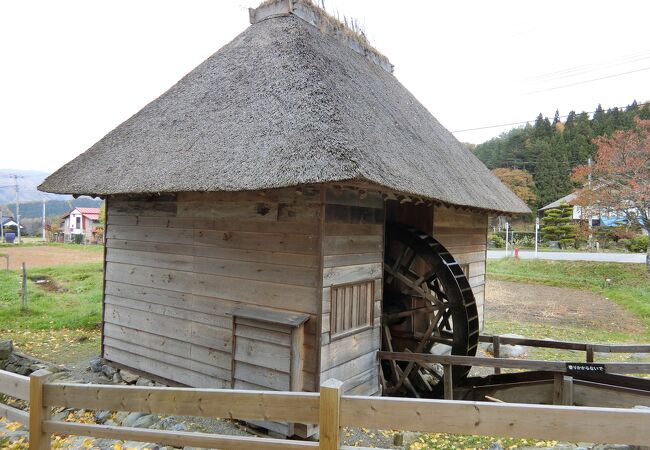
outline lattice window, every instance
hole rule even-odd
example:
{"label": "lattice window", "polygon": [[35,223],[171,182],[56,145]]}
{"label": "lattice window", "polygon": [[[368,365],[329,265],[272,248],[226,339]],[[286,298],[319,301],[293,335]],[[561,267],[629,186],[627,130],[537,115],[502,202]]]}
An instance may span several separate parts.
{"label": "lattice window", "polygon": [[374,304],[374,281],[363,281],[365,282],[335,286],[331,287],[331,299],[330,332],[332,338],[345,336],[368,328],[373,325],[374,313],[373,302]]}

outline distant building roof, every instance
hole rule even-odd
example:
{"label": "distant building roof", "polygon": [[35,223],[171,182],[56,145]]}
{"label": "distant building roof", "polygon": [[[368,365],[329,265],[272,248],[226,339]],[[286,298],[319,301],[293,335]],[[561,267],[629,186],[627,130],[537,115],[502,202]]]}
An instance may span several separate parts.
{"label": "distant building roof", "polygon": [[577,193],[574,192],[567,195],[541,208],[538,209],[541,210],[545,210],[549,209],[558,208],[561,204],[566,203],[570,205],[573,205],[573,201],[577,198]]}
{"label": "distant building roof", "polygon": [[72,212],[77,211],[83,216],[91,220],[99,220],[100,212],[100,208],[82,207],[76,207],[62,217],[64,219],[69,216]]}

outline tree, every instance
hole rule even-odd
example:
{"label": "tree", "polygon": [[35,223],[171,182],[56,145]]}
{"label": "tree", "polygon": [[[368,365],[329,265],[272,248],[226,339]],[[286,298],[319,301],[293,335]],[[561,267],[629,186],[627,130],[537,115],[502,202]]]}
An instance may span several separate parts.
{"label": "tree", "polygon": [[523,201],[530,206],[534,205],[537,200],[534,190],[535,187],[532,175],[528,171],[521,169],[498,168],[491,171],[495,175]]}
{"label": "tree", "polygon": [[571,223],[573,215],[573,207],[566,203],[562,203],[559,207],[547,210],[542,218],[541,234],[543,239],[547,241],[558,241],[560,248],[565,248],[572,243],[575,244],[577,232],[577,226]]}
{"label": "tree", "polygon": [[[644,230],[650,233],[650,120],[644,120],[637,118],[633,129],[616,131],[610,136],[601,136],[594,139],[597,149],[593,166],[584,165],[576,168],[573,173],[573,180],[581,182],[586,181],[591,173],[592,180],[580,192],[578,198],[581,204],[610,208],[626,215],[629,223],[638,222]],[[650,273],[650,247],[645,261],[647,268]]]}

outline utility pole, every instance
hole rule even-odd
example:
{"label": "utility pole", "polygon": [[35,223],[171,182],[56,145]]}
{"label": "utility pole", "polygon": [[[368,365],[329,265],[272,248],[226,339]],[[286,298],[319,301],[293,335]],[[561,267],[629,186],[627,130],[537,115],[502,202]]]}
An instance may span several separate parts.
{"label": "utility pole", "polygon": [[[591,217],[592,217],[591,210],[591,200],[587,206],[587,219],[589,222],[589,250],[593,250],[594,244],[594,232]],[[587,165],[589,166],[589,173],[587,176],[587,186],[589,189],[591,191],[591,155],[587,161]],[[590,194],[591,199],[591,193]]]}
{"label": "utility pole", "polygon": [[15,194],[16,196],[16,213],[17,233],[17,243],[20,244],[21,242],[20,210],[19,191],[18,176],[14,174],[10,176],[14,179]]}
{"label": "utility pole", "polygon": [[44,198],[43,202],[42,217],[42,239],[44,243],[46,240],[46,225],[45,221],[46,215],[46,201]]}

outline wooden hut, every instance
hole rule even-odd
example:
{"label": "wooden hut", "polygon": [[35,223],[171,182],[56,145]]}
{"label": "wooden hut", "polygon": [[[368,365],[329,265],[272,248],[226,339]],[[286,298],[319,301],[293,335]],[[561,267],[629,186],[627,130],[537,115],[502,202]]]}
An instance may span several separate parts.
{"label": "wooden hut", "polygon": [[148,105],[44,181],[41,191],[105,197],[107,211],[102,356],[107,360],[169,381],[192,386],[316,391],[320,381],[334,376],[344,381],[347,392],[371,395],[381,391],[376,351],[382,347],[382,320],[387,223],[400,223],[434,237],[457,261],[454,277],[469,281],[477,315],[467,318],[473,331],[481,319],[484,294],[487,222],[489,213],[524,213],[530,210],[420,104],[397,80],[387,59],[309,2],[285,0],[265,3],[251,13],[251,26]]}

